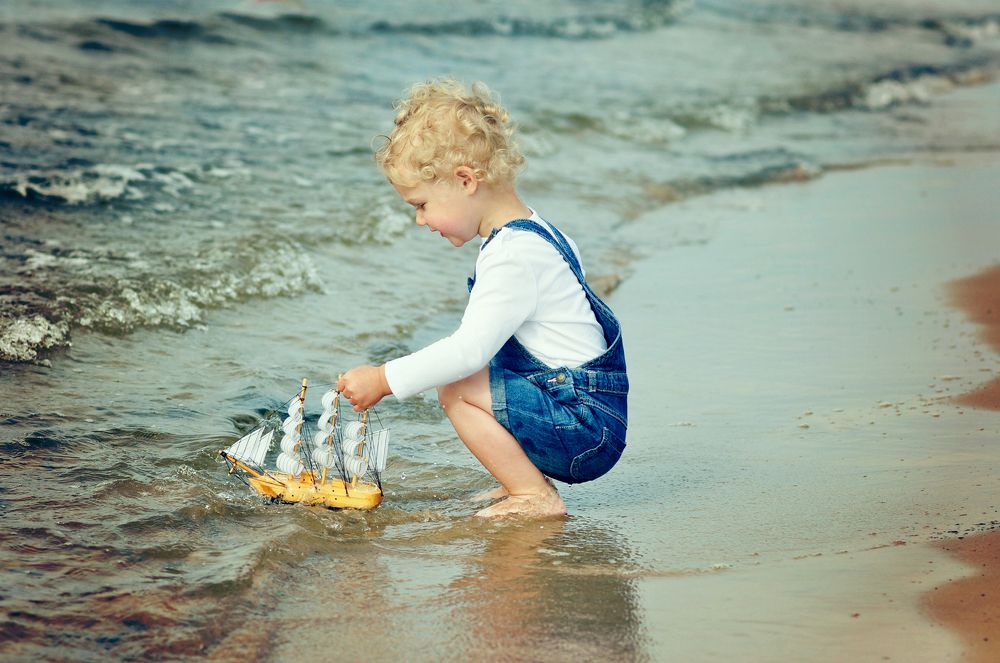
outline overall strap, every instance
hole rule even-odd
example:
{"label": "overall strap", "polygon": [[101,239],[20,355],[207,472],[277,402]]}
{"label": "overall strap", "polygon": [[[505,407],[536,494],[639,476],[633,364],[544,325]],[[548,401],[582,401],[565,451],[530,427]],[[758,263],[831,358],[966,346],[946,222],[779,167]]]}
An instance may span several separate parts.
{"label": "overall strap", "polygon": [[558,250],[578,280],[593,310],[598,323],[603,329],[608,348],[606,353],[582,366],[586,367],[594,362],[602,362],[604,357],[614,352],[621,353],[621,331],[620,324],[611,310],[590,287],[585,278],[580,264],[566,237],[554,226],[549,225],[552,230],[552,234],[537,222],[526,219],[519,219],[508,223],[504,226],[535,233],[545,239]]}
{"label": "overall strap", "polygon": [[528,219],[518,219],[507,223],[504,227],[533,232],[549,242],[560,253],[582,285],[586,284],[581,265],[564,235],[556,228],[550,224],[551,233],[535,221]]}
{"label": "overall strap", "polygon": [[[607,346],[605,352],[577,367],[574,371],[585,372],[589,390],[627,394],[628,386],[620,324],[612,311],[591,288],[587,283],[580,263],[567,238],[554,226],[549,225],[551,232],[535,221],[528,219],[516,219],[492,231],[485,241],[483,247],[504,227],[535,233],[551,244],[559,253],[577,279],[592,309],[598,324],[602,328]],[[549,368],[526,349],[512,336],[491,361],[491,367],[504,353],[543,371]],[[475,273],[468,281],[470,293],[475,283]]]}
{"label": "overall strap", "polygon": [[[548,232],[543,226],[530,219],[516,219],[500,227],[493,229],[480,248],[481,251],[496,235],[502,228],[512,228],[535,233],[550,243],[561,255],[586,291],[587,285],[581,266],[566,238],[555,226],[549,225],[553,233]],[[475,283],[475,274],[467,280],[470,293]]]}

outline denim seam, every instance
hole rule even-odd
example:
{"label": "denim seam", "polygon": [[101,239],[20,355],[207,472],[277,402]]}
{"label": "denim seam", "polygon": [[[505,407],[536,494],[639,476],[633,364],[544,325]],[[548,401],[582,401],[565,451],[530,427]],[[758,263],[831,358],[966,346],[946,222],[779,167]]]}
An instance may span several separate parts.
{"label": "denim seam", "polygon": [[510,424],[507,410],[505,380],[503,373],[505,369],[497,362],[491,361],[489,365],[489,377],[491,397],[491,408],[496,419],[506,429],[510,432]]}
{"label": "denim seam", "polygon": [[571,476],[574,480],[578,480],[577,471],[579,465],[598,453],[608,443],[608,439],[610,432],[609,428],[604,427],[600,441],[596,446],[579,454],[571,460],[569,471]]}
{"label": "denim seam", "polygon": [[581,402],[589,408],[598,410],[605,414],[612,417],[623,426],[627,428],[627,421],[616,410],[600,402],[585,395],[581,395]]}

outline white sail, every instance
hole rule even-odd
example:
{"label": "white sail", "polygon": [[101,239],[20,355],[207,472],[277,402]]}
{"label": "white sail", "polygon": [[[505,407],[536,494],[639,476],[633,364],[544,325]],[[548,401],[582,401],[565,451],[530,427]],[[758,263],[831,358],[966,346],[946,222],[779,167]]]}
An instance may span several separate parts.
{"label": "white sail", "polygon": [[250,460],[252,456],[252,450],[260,439],[263,433],[263,429],[257,429],[240,438],[228,448],[225,450],[228,455],[240,460]]}
{"label": "white sail", "polygon": [[332,406],[333,402],[338,394],[335,390],[328,390],[321,398],[321,402],[323,407],[326,412],[332,410]]}
{"label": "white sail", "polygon": [[313,435],[313,444],[315,447],[328,446],[327,442],[329,438],[329,434],[322,431],[319,431]]}
{"label": "white sail", "polygon": [[357,456],[347,456],[344,460],[345,468],[348,473],[359,476],[359,477],[364,475],[368,467],[368,460],[369,459]]}
{"label": "white sail", "polygon": [[363,438],[364,423],[360,421],[347,422],[343,427],[343,436],[345,440],[352,440],[359,443]]}
{"label": "white sail", "polygon": [[384,471],[387,459],[389,439],[389,429],[382,429],[371,435],[368,444],[367,452],[370,458],[373,469],[379,472]]}
{"label": "white sail", "polygon": [[289,417],[282,422],[282,429],[287,436],[297,436],[297,432],[302,423],[302,418],[296,419]]}
{"label": "white sail", "polygon": [[299,476],[303,470],[304,466],[300,458],[284,453],[280,453],[276,460],[276,466],[278,470],[295,476]]}
{"label": "white sail", "polygon": [[299,445],[300,439],[296,436],[285,435],[281,438],[280,447],[283,452],[287,454],[293,455],[297,453],[296,445]]}
{"label": "white sail", "polygon": [[348,439],[345,438],[341,443],[341,447],[345,455],[349,456],[358,454],[363,448],[360,440]]}
{"label": "white sail", "polygon": [[317,426],[322,433],[329,434],[332,430],[332,425],[329,420],[336,415],[331,411],[324,411],[317,422]]}
{"label": "white sail", "polygon": [[297,415],[301,418],[302,404],[298,398],[294,398],[289,404],[287,411],[289,417],[295,417],[297,413]]}
{"label": "white sail", "polygon": [[332,447],[318,447],[313,450],[312,457],[314,462],[321,467],[330,468],[335,466],[335,456]]}
{"label": "white sail", "polygon": [[259,466],[262,465],[264,458],[270,446],[273,435],[273,431],[267,431],[266,436],[263,428],[259,428],[238,440],[226,450],[227,454],[234,458],[245,462],[249,462]]}

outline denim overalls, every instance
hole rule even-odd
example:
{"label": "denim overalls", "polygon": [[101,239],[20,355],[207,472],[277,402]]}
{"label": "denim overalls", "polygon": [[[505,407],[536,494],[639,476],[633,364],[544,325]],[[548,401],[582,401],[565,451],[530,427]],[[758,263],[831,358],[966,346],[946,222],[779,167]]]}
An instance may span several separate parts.
{"label": "denim overalls", "polygon": [[[536,233],[557,249],[579,281],[603,330],[607,346],[604,353],[576,368],[551,368],[535,357],[512,336],[488,364],[493,415],[518,441],[529,458],[544,475],[568,483],[578,483],[593,480],[608,472],[618,461],[625,446],[627,422],[627,402],[628,382],[620,325],[612,312],[587,285],[580,265],[566,238],[552,225],[555,237],[533,220],[521,219],[506,223],[505,228]],[[470,292],[475,282],[474,276],[468,280]],[[490,241],[499,229],[495,229],[486,242]]]}

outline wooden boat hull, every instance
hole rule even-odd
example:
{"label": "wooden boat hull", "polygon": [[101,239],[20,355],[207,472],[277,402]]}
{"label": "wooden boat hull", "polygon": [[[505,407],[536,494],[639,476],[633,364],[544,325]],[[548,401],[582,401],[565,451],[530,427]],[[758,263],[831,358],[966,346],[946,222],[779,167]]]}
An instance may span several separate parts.
{"label": "wooden boat hull", "polygon": [[311,472],[305,471],[298,477],[281,473],[271,473],[247,477],[247,481],[255,491],[264,496],[290,503],[300,503],[313,506],[325,506],[331,508],[344,508],[370,510],[379,506],[383,498],[382,490],[375,484],[359,481],[353,484],[337,477],[327,478],[323,481],[317,480]]}

